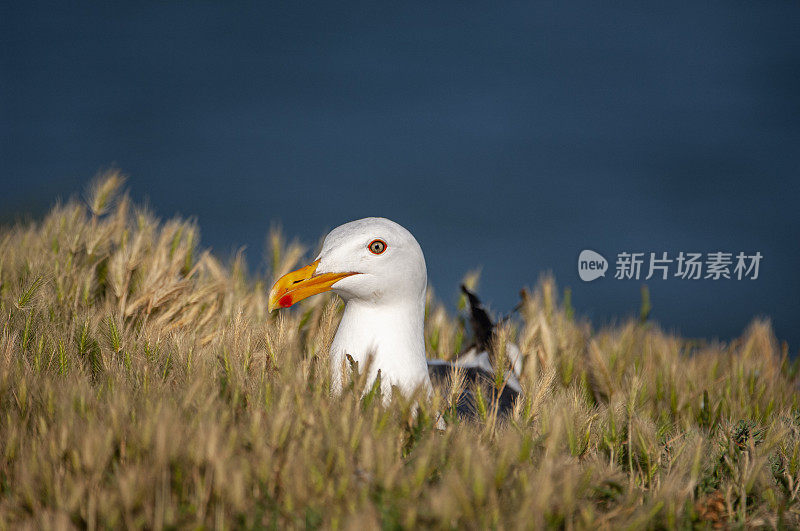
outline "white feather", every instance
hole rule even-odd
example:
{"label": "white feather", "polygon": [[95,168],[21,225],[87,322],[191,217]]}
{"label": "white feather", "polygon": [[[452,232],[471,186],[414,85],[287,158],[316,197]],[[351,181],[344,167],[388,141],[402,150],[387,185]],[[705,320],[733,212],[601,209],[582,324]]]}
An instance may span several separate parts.
{"label": "white feather", "polygon": [[[419,387],[428,393],[432,388],[426,362],[424,336],[424,311],[427,275],[423,252],[412,234],[401,226],[385,218],[367,218],[342,225],[335,229],[326,237],[320,254],[318,272],[355,272],[359,274],[345,278],[333,285],[332,290],[346,301],[344,313],[331,347],[332,387],[334,393],[341,393],[343,368],[347,368],[346,355],[350,355],[359,365],[360,370],[369,365],[367,386],[371,386],[379,370],[381,374],[381,385],[384,398],[389,400],[393,384],[408,395]],[[378,256],[370,252],[368,246],[375,238],[386,242],[386,250]]]}

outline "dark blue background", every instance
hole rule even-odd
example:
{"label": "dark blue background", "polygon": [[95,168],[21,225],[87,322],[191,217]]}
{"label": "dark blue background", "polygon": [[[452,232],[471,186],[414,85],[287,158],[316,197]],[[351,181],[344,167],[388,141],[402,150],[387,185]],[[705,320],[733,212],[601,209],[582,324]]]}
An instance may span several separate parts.
{"label": "dark blue background", "polygon": [[789,340],[794,352],[800,343],[800,2],[720,2],[652,3],[544,2],[481,6],[464,2],[385,5],[279,4],[150,3],[122,6],[96,3],[82,7],[21,3],[0,7],[0,180],[0,212],[6,221],[26,212],[41,216],[56,197],[74,194],[99,170],[114,164],[128,174],[134,198],[146,198],[158,216],[197,216],[205,243],[225,256],[245,244],[254,267],[263,269],[264,241],[270,222],[281,221],[287,233],[313,245],[330,227],[367,215],[382,215],[402,223],[416,235],[426,253],[431,283],[446,302],[454,302],[458,281],[466,271],[482,265],[481,293],[498,312],[513,307],[520,287],[534,285],[541,272],[552,271],[561,286],[571,286],[577,312],[602,324],[637,312],[641,282],[605,278],[586,285],[577,276],[576,257],[583,248],[596,249],[612,260],[621,251],[759,251],[765,256],[758,281],[650,281],[655,320],[686,335],[731,338],[755,316],[772,316],[779,338]]}

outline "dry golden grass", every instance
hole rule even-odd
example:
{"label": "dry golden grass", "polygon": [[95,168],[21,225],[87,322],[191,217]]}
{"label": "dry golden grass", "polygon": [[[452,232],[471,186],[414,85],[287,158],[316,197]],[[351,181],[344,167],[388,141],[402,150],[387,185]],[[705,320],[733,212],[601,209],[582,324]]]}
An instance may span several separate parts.
{"label": "dry golden grass", "polygon": [[[453,395],[444,389],[411,416],[412,400],[397,396],[386,407],[370,393],[362,397],[360,375],[338,399],[330,399],[327,351],[342,308],[334,297],[314,297],[291,311],[267,315],[265,296],[271,278],[249,279],[241,256],[226,265],[198,247],[197,226],[181,220],[160,222],[118,193],[122,180],[112,173],[97,181],[86,202],[72,201],[54,208],[43,221],[0,230],[0,528],[33,527],[280,527],[613,528],[733,526],[800,526],[800,418],[797,367],[780,348],[767,322],[756,322],[732,344],[702,344],[666,334],[648,322],[632,321],[601,331],[573,318],[571,308],[560,302],[553,280],[545,278],[526,300],[517,330],[506,330],[525,353],[524,396],[508,419],[496,418],[489,403],[476,422],[449,417],[446,431],[435,430],[435,411],[449,411]],[[465,341],[464,323],[430,300],[426,325],[429,355],[451,358]],[[271,234],[273,273],[282,273],[302,259],[302,249]]]}

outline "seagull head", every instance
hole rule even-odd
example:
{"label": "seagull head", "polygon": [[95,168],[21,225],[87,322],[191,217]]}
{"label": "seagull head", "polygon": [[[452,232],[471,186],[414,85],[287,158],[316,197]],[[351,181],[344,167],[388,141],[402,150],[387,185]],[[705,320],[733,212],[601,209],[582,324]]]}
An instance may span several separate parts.
{"label": "seagull head", "polygon": [[411,233],[400,225],[386,218],[366,218],[347,223],[336,228],[326,236],[321,252],[312,263],[284,275],[275,282],[269,294],[269,310],[288,307],[303,299],[322,292],[333,291],[346,301],[356,300],[375,305],[405,303],[424,305],[427,277],[425,261],[421,248]]}

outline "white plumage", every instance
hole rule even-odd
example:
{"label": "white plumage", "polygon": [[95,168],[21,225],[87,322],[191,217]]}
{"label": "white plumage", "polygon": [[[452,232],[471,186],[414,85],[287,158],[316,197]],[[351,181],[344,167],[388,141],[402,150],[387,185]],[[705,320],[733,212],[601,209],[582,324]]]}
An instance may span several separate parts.
{"label": "white plumage", "polygon": [[[332,387],[335,393],[341,390],[342,367],[347,353],[362,367],[367,365],[368,358],[372,356],[368,381],[371,385],[380,369],[382,391],[385,397],[390,396],[392,384],[411,394],[418,386],[429,391],[432,385],[427,370],[423,330],[427,272],[422,250],[413,235],[400,225],[385,218],[367,218],[345,224],[335,229],[326,237],[319,258],[319,272],[355,271],[359,274],[342,279],[332,286],[332,290],[345,300],[346,306],[331,347],[331,359],[333,374]],[[378,255],[372,254],[367,244],[378,239],[386,243],[386,250]]]}

